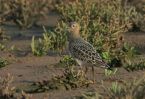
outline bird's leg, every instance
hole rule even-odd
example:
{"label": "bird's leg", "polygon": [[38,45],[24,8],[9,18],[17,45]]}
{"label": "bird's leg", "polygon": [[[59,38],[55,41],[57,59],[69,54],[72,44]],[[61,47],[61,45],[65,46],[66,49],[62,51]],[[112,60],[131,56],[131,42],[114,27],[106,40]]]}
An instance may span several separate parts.
{"label": "bird's leg", "polygon": [[87,76],[88,68],[89,67],[85,66],[85,72],[84,70],[85,76]]}
{"label": "bird's leg", "polygon": [[93,79],[93,83],[95,83],[95,75],[94,66],[92,66],[92,71]]}
{"label": "bird's leg", "polygon": [[83,76],[83,69],[82,65],[84,64],[81,63],[83,62],[77,59],[76,60],[79,66],[78,76],[79,75]]}
{"label": "bird's leg", "polygon": [[83,69],[82,65],[79,65],[78,77],[80,74],[82,77],[83,73]]}

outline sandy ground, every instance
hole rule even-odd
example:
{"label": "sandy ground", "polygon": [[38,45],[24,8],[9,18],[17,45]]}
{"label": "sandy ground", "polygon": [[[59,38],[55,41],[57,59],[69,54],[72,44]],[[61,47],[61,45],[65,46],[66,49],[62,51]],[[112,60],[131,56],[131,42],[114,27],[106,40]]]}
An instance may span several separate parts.
{"label": "sandy ground", "polygon": [[[55,64],[57,64],[61,58],[61,56],[54,54],[50,54],[46,56],[38,57],[32,55],[30,47],[31,39],[33,35],[40,37],[43,32],[42,28],[34,27],[31,29],[25,30],[21,30],[12,24],[7,24],[5,26],[7,34],[11,36],[11,40],[7,42],[7,46],[10,46],[15,45],[15,47],[20,49],[19,51],[13,52],[0,52],[1,57],[9,59],[10,63],[10,64],[0,69],[0,76],[3,77],[7,75],[7,73],[9,73],[14,77],[13,86],[16,86],[17,88],[24,89],[26,88],[34,82],[37,81],[45,79],[51,79],[53,75],[61,74],[63,72],[64,68],[59,67],[55,67]],[[104,81],[104,86],[109,87],[113,81],[126,81],[130,82],[134,80],[136,78],[140,78],[145,72],[145,71],[140,71],[128,72],[122,68],[119,68],[117,73],[109,78],[104,75],[104,70],[100,68],[95,68],[95,77],[96,83],[91,85],[87,88],[80,88],[67,91],[63,90],[55,90],[50,92],[42,93],[34,93],[33,95],[33,99],[41,99],[48,94],[49,99],[72,99],[73,96],[78,96],[82,94],[84,92],[90,90],[97,90],[97,92],[102,92],[103,94],[103,91],[101,87],[101,82]],[[125,39],[128,43],[129,42],[139,48],[139,49],[144,55],[145,41],[145,32],[140,32],[142,33],[129,33],[125,34]],[[58,17],[53,15],[49,15],[47,20],[48,22],[44,21],[49,26],[55,25],[56,22]],[[89,76],[91,75],[91,71],[89,71],[87,75]],[[54,20],[53,22],[50,20]]]}

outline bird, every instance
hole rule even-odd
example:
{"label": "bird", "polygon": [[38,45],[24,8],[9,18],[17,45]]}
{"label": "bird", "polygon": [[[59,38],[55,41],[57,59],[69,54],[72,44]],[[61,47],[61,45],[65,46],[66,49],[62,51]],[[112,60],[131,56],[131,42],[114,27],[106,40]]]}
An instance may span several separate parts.
{"label": "bird", "polygon": [[72,57],[73,58],[74,58],[80,67],[83,68],[82,66],[85,64],[90,64],[92,67],[93,81],[95,81],[94,74],[95,73],[94,70],[94,66],[98,65],[97,64],[101,66],[99,67],[110,68],[110,67],[102,58],[92,45],[81,37],[80,34],[80,25],[76,22],[70,22],[68,26],[68,31],[67,35],[68,39],[68,48],[69,52]]}

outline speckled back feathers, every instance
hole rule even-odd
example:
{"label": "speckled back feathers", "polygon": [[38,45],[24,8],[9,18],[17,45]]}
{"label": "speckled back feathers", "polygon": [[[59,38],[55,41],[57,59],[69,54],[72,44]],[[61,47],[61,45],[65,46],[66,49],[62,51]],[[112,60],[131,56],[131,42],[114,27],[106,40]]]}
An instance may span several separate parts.
{"label": "speckled back feathers", "polygon": [[[74,31],[69,31],[71,36],[72,37],[67,38],[69,39],[69,50],[73,58],[80,60],[84,62],[86,62],[94,65],[99,64],[103,66],[103,67],[107,67],[108,69],[109,65],[108,65],[104,62],[100,56],[96,51],[94,47],[88,42],[84,40],[78,35],[79,31],[80,30],[76,30],[76,31],[73,29],[77,28],[78,25],[74,25],[75,24],[77,23],[71,24],[73,25],[77,27],[72,27],[71,25],[70,30],[72,29]],[[72,33],[75,32],[77,33]],[[74,35],[76,36],[73,36]]]}

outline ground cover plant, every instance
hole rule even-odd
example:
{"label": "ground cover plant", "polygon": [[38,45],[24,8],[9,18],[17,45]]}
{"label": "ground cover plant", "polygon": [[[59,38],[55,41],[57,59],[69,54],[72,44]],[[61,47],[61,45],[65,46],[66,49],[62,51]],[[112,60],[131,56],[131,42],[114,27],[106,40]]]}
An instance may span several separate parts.
{"label": "ground cover plant", "polygon": [[[99,0],[96,2],[92,1],[94,0],[89,1],[81,0],[75,0],[72,2],[68,2],[66,5],[65,2],[60,2],[56,5],[55,6],[55,11],[60,14],[60,19],[56,27],[52,30],[45,31],[44,35],[47,37],[43,38],[45,37],[41,38],[44,40],[39,40],[39,42],[42,41],[46,42],[48,41],[44,38],[49,38],[49,44],[47,44],[47,48],[59,51],[62,51],[66,49],[67,41],[67,36],[66,38],[67,32],[67,26],[70,21],[74,21],[78,22],[81,26],[81,36],[86,40],[90,42],[107,62],[113,67],[119,67],[125,65],[123,64],[128,64],[128,61],[130,61],[130,58],[135,57],[133,56],[137,57],[135,48],[130,46],[126,43],[124,41],[123,33],[125,33],[131,29],[132,29],[134,24],[139,24],[142,19],[142,17],[141,13],[137,12],[135,7],[128,4],[122,4],[122,0],[107,1]],[[43,51],[41,52],[47,52],[45,51],[47,50]],[[39,49],[39,45],[38,43],[38,47]],[[144,68],[144,64],[142,67]],[[32,41],[33,43],[33,38]],[[33,53],[33,48],[32,51]]]}
{"label": "ground cover plant", "polygon": [[42,39],[40,38],[37,43],[35,40],[35,38],[33,35],[31,45],[32,53],[37,56],[39,56],[46,55],[49,49],[50,44],[49,43],[50,41],[47,35],[48,34],[43,34],[43,38]]}
{"label": "ground cover plant", "polygon": [[49,80],[44,80],[37,82],[36,82],[30,87],[34,87],[33,89],[28,91],[29,92],[42,92],[56,90],[70,90],[79,88],[84,87],[88,87],[91,83],[92,85],[93,81],[88,79],[85,75],[84,72],[79,72],[81,71],[75,70],[72,66],[70,69],[70,67],[66,69],[65,69],[62,75],[57,75],[51,78],[53,79]]}
{"label": "ground cover plant", "polygon": [[11,85],[13,81],[13,77],[9,74],[6,75],[8,76],[1,78],[0,76],[0,98],[3,99],[32,99],[31,96],[32,95],[26,94],[26,93],[22,91],[21,93],[17,93],[16,88],[12,86]]}
{"label": "ground cover plant", "polygon": [[[18,88],[14,86],[12,86],[13,80],[14,82],[14,77],[10,74],[8,72],[7,76],[3,77],[0,77],[0,98],[3,99],[34,99],[33,95],[31,94],[29,94],[20,89],[19,90],[18,92]],[[44,94],[43,99],[47,99],[48,97],[49,96],[45,95]]]}
{"label": "ground cover plant", "polygon": [[63,67],[70,68],[74,66],[75,65],[77,65],[76,61],[70,56],[68,55],[64,55],[62,59],[60,60],[58,64],[56,64],[56,67]]}
{"label": "ground cover plant", "polygon": [[40,18],[44,18],[48,13],[48,8],[49,10],[48,4],[52,1],[46,0],[37,0],[37,2],[33,2],[32,0],[12,0],[14,1],[9,0],[5,1],[7,0],[2,0],[1,3],[1,8],[0,12],[1,14],[1,18],[6,21],[8,20],[8,21],[12,20],[15,24],[21,28],[29,28],[33,26],[33,25],[37,25],[36,23]]}
{"label": "ground cover plant", "polygon": [[103,86],[105,85],[102,82],[102,86],[104,90],[105,93],[106,91],[105,95],[104,93],[100,93],[97,91],[90,91],[82,93],[82,96],[76,96],[75,99],[105,99],[103,98],[107,99],[105,98],[110,99],[144,99],[145,95],[145,80],[144,76],[139,79],[134,79],[134,81],[130,82],[126,82],[125,80],[122,84],[117,82],[113,82],[110,87]]}
{"label": "ground cover plant", "polygon": [[[5,47],[4,42],[10,39],[10,37],[6,35],[6,31],[5,30],[3,27],[0,27],[0,49],[1,51],[5,49]],[[1,23],[1,22],[0,21],[0,23]]]}
{"label": "ground cover plant", "polygon": [[8,63],[8,61],[2,58],[0,58],[0,68],[5,67]]}
{"label": "ground cover plant", "polygon": [[0,97],[4,99],[5,97],[5,99],[14,98],[14,94],[13,96],[14,92],[14,87],[10,87],[10,85],[13,79],[10,75],[9,73],[6,78],[0,78],[0,84],[1,82],[0,87]]}

